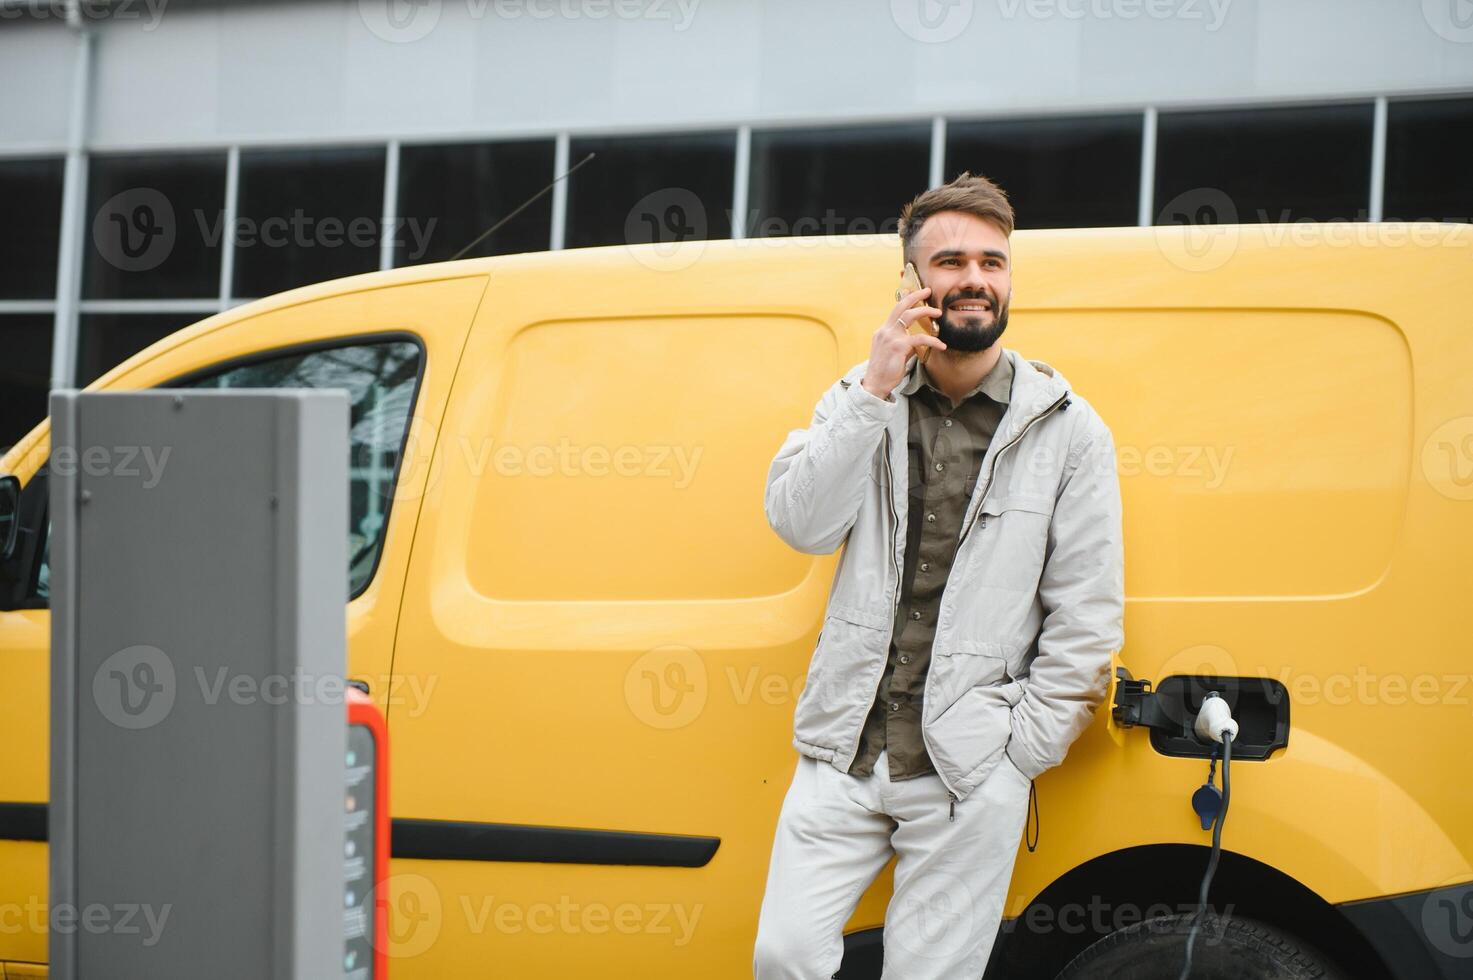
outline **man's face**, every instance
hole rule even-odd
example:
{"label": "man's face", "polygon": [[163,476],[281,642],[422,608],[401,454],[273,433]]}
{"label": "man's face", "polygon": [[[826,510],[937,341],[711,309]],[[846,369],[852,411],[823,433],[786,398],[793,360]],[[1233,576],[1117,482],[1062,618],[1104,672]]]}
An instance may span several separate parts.
{"label": "man's face", "polygon": [[1010,249],[1007,237],[993,223],[963,212],[943,211],[926,220],[912,242],[909,259],[915,263],[923,286],[932,289],[928,302],[943,311],[937,322],[939,338],[946,344],[948,352],[973,352],[987,350],[1001,337],[1006,328],[1012,291]]}

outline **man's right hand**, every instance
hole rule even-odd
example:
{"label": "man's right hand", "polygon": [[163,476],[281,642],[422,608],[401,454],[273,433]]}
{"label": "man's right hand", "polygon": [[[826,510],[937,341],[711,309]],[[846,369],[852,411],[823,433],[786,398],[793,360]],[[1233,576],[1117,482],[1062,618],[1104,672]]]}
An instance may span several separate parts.
{"label": "man's right hand", "polygon": [[888,400],[891,393],[903,378],[909,361],[920,347],[926,346],[945,351],[946,345],[936,337],[921,333],[913,334],[908,332],[911,323],[919,317],[939,318],[942,314],[939,309],[925,305],[913,305],[930,295],[930,286],[904,295],[896,304],[885,323],[875,332],[865,375],[861,381],[861,386],[875,396]]}

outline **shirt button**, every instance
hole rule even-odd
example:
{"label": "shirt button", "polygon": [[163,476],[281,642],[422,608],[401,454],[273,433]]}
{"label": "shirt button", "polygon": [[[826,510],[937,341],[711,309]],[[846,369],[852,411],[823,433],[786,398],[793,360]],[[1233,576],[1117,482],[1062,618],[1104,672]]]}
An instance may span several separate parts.
{"label": "shirt button", "polygon": [[928,513],[926,516],[926,521],[929,523],[933,523],[936,521],[936,517],[934,513]]}
{"label": "shirt button", "polygon": [[944,471],[944,464],[940,462],[934,463],[934,469],[939,472]]}
{"label": "shirt button", "polygon": [[919,610],[916,610],[911,613],[911,619],[919,621],[921,618],[921,613]]}
{"label": "shirt button", "polygon": [[893,712],[898,711],[900,706],[898,702],[892,701],[889,704],[889,709]]}
{"label": "shirt button", "polygon": [[930,571],[930,564],[927,562],[921,562],[920,567],[921,571]]}
{"label": "shirt button", "polygon": [[901,664],[908,664],[911,660],[910,655],[902,654],[899,659]]}
{"label": "shirt button", "polygon": [[942,420],[943,427],[949,427],[953,425],[953,420],[949,418]]}

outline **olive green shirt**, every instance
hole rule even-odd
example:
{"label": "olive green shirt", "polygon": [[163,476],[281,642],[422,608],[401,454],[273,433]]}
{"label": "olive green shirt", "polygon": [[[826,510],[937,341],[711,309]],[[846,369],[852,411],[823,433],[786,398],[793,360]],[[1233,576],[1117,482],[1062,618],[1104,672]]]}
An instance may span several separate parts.
{"label": "olive green shirt", "polygon": [[849,774],[868,777],[881,750],[888,749],[891,782],[935,772],[921,735],[922,702],[941,596],[952,565],[964,517],[987,450],[1005,412],[1012,388],[1013,370],[1005,351],[995,366],[957,406],[935,386],[923,365],[916,364],[922,383],[908,399],[909,501],[906,544],[900,596],[887,663],[861,734],[859,748]]}

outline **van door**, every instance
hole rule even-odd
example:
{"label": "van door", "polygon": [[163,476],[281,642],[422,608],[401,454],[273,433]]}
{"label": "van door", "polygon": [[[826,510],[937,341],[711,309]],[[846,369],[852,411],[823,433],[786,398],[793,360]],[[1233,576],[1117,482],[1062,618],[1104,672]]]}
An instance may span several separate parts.
{"label": "van door", "polygon": [[[350,399],[350,534],[349,676],[364,681],[384,708],[391,701],[391,663],[402,580],[427,471],[428,451],[419,449],[433,437],[485,278],[468,277],[387,288],[366,289],[253,315],[225,315],[174,335],[100,379],[95,388],[113,390],[167,387],[252,388],[346,388]],[[9,747],[0,760],[0,910],[19,910],[0,923],[0,961],[46,961],[47,881],[44,802],[48,799],[49,629],[47,565],[44,544],[25,576],[28,584],[18,608],[0,613],[0,743]],[[33,448],[9,458],[26,484],[26,506],[44,508],[46,469],[36,469],[49,455],[45,432]],[[110,462],[137,468],[141,479],[156,478],[167,464],[167,446],[107,447]],[[75,463],[52,458],[49,468]]]}
{"label": "van door", "polygon": [[[791,719],[818,631],[835,559],[794,553],[768,529],[763,511],[765,471],[786,430],[806,423],[818,397],[859,355],[860,334],[840,337],[835,308],[793,306],[792,258],[708,258],[678,276],[644,266],[622,250],[599,250],[525,262],[494,272],[454,387],[407,581],[394,672],[412,706],[393,707],[395,853],[390,946],[395,977],[506,976],[750,976],[751,950],[776,815],[795,768]],[[841,281],[875,269],[813,262],[815,305],[842,294]],[[861,259],[877,268],[892,256],[877,248]],[[864,915],[880,915],[887,880]]]}

